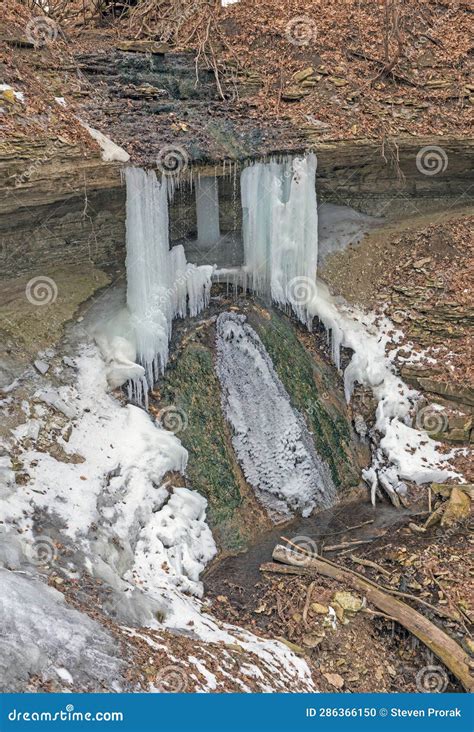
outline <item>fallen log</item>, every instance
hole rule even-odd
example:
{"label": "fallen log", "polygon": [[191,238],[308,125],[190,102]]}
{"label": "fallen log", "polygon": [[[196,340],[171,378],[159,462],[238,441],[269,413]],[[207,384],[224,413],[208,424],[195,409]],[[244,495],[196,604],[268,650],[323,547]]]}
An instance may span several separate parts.
{"label": "fallen log", "polygon": [[304,570],[301,574],[310,574],[316,572],[324,576],[329,577],[352,587],[365,595],[368,601],[384,613],[392,617],[421,641],[438,657],[460,682],[467,691],[474,692],[474,682],[469,669],[469,658],[466,652],[450,637],[433,623],[410,606],[381,589],[373,582],[352,571],[316,557],[308,557],[305,561],[305,566],[301,568],[301,560],[295,551],[278,544],[273,551],[273,559],[285,565],[294,566],[299,570]]}
{"label": "fallen log", "polygon": [[[456,622],[459,618],[454,616],[450,613],[443,609],[436,607],[423,599],[409,593],[403,592],[384,586],[380,585],[369,579],[355,570],[348,570],[355,576],[390,594],[400,597],[412,600],[423,605],[441,617],[445,617]],[[345,569],[340,565],[325,557],[323,559],[322,555],[317,555],[294,543],[282,535],[281,539],[285,541],[292,547],[297,550],[297,554],[302,553],[307,557],[318,557],[327,564],[339,569]],[[306,559],[304,559],[304,565],[306,565]],[[301,564],[301,560],[299,560],[298,564]]]}

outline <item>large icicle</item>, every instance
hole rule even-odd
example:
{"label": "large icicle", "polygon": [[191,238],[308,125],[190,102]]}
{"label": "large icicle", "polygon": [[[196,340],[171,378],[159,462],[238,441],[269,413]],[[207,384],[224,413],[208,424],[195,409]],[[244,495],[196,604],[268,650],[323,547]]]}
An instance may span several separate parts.
{"label": "large icicle", "polygon": [[139,402],[145,403],[148,389],[166,365],[173,318],[185,316],[188,312],[195,317],[209,302],[212,266],[197,267],[187,263],[183,247],[179,245],[170,250],[168,228],[168,198],[170,190],[166,179],[159,181],[155,172],[131,167],[125,170],[127,189],[126,223],[127,245],[126,269],[127,273],[127,310],[108,324],[104,331],[97,334],[96,338],[108,362],[109,384],[115,388],[129,380],[129,395]]}
{"label": "large icicle", "polygon": [[306,306],[316,292],[317,257],[318,252],[317,211],[315,188],[316,156],[312,154],[305,157],[286,158],[283,162],[257,163],[249,166],[241,174],[241,189],[243,212],[243,231],[245,262],[248,287],[258,294],[270,296],[272,300],[280,305],[290,304],[300,320],[309,326],[312,321]]}

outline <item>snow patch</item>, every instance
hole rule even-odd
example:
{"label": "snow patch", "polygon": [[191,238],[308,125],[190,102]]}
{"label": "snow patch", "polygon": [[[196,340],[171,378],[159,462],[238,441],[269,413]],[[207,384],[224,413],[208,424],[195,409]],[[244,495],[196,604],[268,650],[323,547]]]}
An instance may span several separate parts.
{"label": "snow patch", "polygon": [[103,162],[120,162],[125,163],[130,160],[130,156],[124,149],[120,147],[100,131],[93,128],[81,120],[79,120],[83,126],[89,133],[94,140],[98,143],[102,151],[101,155]]}

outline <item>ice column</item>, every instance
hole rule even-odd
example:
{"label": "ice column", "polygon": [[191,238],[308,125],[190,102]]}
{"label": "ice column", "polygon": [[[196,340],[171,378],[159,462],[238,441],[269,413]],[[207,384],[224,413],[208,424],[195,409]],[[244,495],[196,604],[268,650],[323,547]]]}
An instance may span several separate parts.
{"label": "ice column", "polygon": [[200,245],[213,245],[220,239],[219,210],[217,177],[200,177],[197,182],[196,187],[196,203],[197,217],[198,241]]}
{"label": "ice column", "polygon": [[125,170],[127,189],[126,224],[127,246],[126,266],[127,274],[127,303],[130,314],[130,333],[126,335],[134,343],[136,350],[136,359],[145,369],[145,379],[134,379],[131,385],[131,393],[140,401],[144,401],[143,392],[152,385],[167,363],[168,357],[168,345],[171,334],[173,317],[183,317],[188,313],[195,316],[208,304],[211,285],[212,266],[199,267],[187,263],[182,245],[169,248],[168,217],[168,201],[169,189],[167,179],[158,180],[155,172],[131,167]]}
{"label": "ice column", "polygon": [[318,251],[317,208],[315,187],[316,165],[316,155],[310,154],[304,157],[286,158],[283,162],[255,163],[244,169],[241,176],[241,190],[243,213],[243,230],[245,265],[248,286],[256,293],[269,295],[273,301],[281,305],[290,304],[300,320],[309,326],[311,322],[308,306],[316,293],[317,256]]}

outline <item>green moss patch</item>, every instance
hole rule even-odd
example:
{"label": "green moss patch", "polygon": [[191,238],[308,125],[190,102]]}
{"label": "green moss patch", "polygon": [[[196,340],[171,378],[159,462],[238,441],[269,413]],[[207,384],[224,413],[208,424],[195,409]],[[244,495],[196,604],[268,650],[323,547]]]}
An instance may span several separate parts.
{"label": "green moss patch", "polygon": [[356,447],[356,437],[352,430],[343,395],[341,381],[333,365],[326,362],[323,357],[308,351],[298,338],[296,329],[289,318],[272,311],[269,318],[262,317],[255,309],[249,316],[249,322],[254,327],[265,346],[273,362],[276,371],[290,397],[293,406],[305,417],[308,427],[313,435],[316,450],[329,466],[335,484],[338,488],[358,485],[360,478],[360,460]]}

